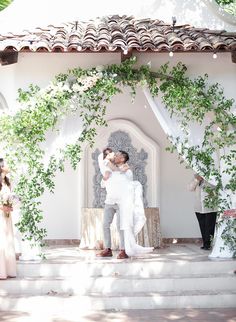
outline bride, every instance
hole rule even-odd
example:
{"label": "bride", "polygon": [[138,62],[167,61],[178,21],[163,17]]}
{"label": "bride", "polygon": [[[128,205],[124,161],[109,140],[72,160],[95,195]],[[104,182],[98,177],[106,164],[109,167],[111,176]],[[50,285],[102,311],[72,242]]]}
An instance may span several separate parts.
{"label": "bride", "polygon": [[16,260],[14,243],[13,228],[12,222],[11,213],[13,209],[11,204],[12,200],[11,191],[11,185],[7,175],[9,172],[8,167],[4,166],[3,159],[0,159],[0,279],[5,279],[9,277],[16,277]]}
{"label": "bride", "polygon": [[120,217],[120,230],[124,232],[125,253],[129,256],[136,256],[145,253],[149,253],[153,251],[153,247],[143,247],[137,244],[135,238],[143,227],[146,221],[143,204],[142,194],[142,186],[139,181],[133,181],[133,175],[127,163],[122,161],[122,155],[123,151],[120,151],[115,154],[110,148],[107,148],[99,155],[98,160],[100,170],[103,176],[101,186],[106,189],[109,199],[116,200],[116,204],[118,205]]}

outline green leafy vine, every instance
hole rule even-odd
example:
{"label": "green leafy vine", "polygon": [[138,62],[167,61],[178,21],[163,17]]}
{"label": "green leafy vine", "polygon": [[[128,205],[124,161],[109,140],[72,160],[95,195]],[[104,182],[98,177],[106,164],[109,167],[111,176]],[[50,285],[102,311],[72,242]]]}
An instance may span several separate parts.
{"label": "green leafy vine", "polygon": [[[114,95],[122,92],[122,86],[128,86],[131,90],[131,94],[134,98],[137,86],[144,86],[148,87],[152,95],[156,96],[161,93],[163,102],[168,110],[179,119],[186,137],[185,142],[172,139],[172,146],[168,150],[178,149],[179,153],[183,156],[190,166],[197,165],[201,173],[207,178],[214,176],[217,183],[217,193],[207,202],[212,205],[217,205],[221,207],[221,211],[230,207],[228,201],[220,196],[220,191],[236,192],[236,176],[235,159],[236,151],[234,145],[236,141],[236,116],[232,113],[233,101],[225,98],[223,91],[219,84],[208,85],[207,75],[193,79],[186,76],[187,68],[181,62],[171,69],[168,64],[162,65],[158,71],[153,72],[148,64],[135,69],[136,57],[132,58],[118,65],[100,66],[86,70],[79,68],[70,70],[65,74],[59,74],[46,88],[42,89],[34,85],[30,85],[27,91],[19,90],[19,109],[0,116],[0,137],[1,147],[4,151],[15,180],[15,190],[21,200],[21,218],[17,225],[24,238],[39,243],[46,237],[46,230],[39,225],[43,217],[40,200],[40,196],[47,190],[54,192],[54,178],[57,171],[64,171],[64,164],[67,159],[75,169],[82,156],[84,142],[92,147],[96,137],[98,127],[107,125],[105,119],[106,107]],[[73,143],[69,143],[51,156],[49,162],[45,165],[43,161],[45,152],[41,145],[46,139],[46,135],[49,130],[60,131],[59,124],[63,118],[78,112],[83,122],[82,132]],[[205,129],[204,139],[202,145],[194,146],[188,144],[188,123],[193,121],[202,124],[206,115],[212,115],[212,121]],[[224,153],[220,156],[225,163],[225,170],[230,178],[225,187],[222,181],[222,174],[214,161],[213,154],[223,149]],[[221,131],[215,131],[217,127]]]}

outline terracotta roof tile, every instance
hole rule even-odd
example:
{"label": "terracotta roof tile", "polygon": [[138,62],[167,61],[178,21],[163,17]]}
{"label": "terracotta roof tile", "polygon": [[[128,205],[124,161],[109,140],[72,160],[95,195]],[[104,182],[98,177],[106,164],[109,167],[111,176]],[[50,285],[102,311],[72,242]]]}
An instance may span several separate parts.
{"label": "terracotta roof tile", "polygon": [[30,31],[26,30],[17,34],[10,33],[4,34],[0,34],[0,51],[10,50],[11,51],[44,51],[48,52],[59,51],[63,52],[74,51],[90,51],[95,52],[105,50],[105,51],[128,50],[133,48],[139,51],[168,51],[172,50],[179,51],[229,51],[236,50],[236,33],[228,32],[224,30],[210,30],[206,28],[195,28],[189,25],[175,26],[174,29],[171,25],[159,20],[143,19],[136,19],[133,17],[115,15],[99,18],[85,22],[72,22],[59,25],[50,25],[46,27],[40,27]]}

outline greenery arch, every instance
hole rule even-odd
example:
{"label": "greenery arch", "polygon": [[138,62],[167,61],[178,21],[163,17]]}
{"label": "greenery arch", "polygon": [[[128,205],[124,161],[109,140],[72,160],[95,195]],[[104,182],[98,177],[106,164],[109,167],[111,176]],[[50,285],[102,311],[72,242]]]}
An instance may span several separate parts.
{"label": "greenery arch", "polygon": [[[236,151],[234,147],[236,140],[236,117],[232,112],[234,100],[225,98],[221,87],[218,83],[209,86],[206,75],[191,79],[186,74],[187,69],[184,64],[179,63],[171,69],[167,64],[161,66],[157,72],[153,72],[148,64],[135,69],[136,57],[132,58],[118,65],[100,66],[86,70],[79,68],[70,70],[65,74],[59,74],[44,90],[31,84],[27,91],[19,90],[19,109],[11,113],[3,114],[0,119],[0,142],[12,171],[17,179],[15,189],[21,200],[21,220],[17,225],[24,238],[36,242],[41,242],[46,235],[46,229],[38,227],[43,217],[39,198],[47,188],[53,193],[54,187],[54,177],[57,170],[63,171],[65,161],[69,160],[74,170],[81,158],[83,142],[88,142],[92,147],[96,134],[96,126],[106,126],[105,116],[106,106],[114,95],[121,92],[121,86],[128,86],[131,90],[131,96],[135,97],[135,91],[138,86],[147,86],[154,97],[161,92],[163,102],[168,110],[179,118],[187,139],[187,124],[191,120],[202,124],[205,115],[210,112],[214,114],[211,124],[205,128],[204,140],[201,146],[194,146],[186,147],[182,142],[182,153],[190,165],[198,162],[201,173],[207,178],[211,175],[215,176],[217,183],[216,190],[206,202],[210,206],[218,205],[221,211],[231,208],[226,199],[221,198],[219,192],[225,189],[231,193],[236,191],[236,167],[235,163]],[[50,129],[57,130],[58,121],[65,116],[75,113],[78,109],[83,122],[83,131],[74,144],[68,144],[56,154],[51,156],[47,166],[43,164],[42,159],[45,153],[39,144],[45,140],[46,132]],[[222,157],[227,165],[225,170],[230,177],[227,187],[223,185],[221,175],[212,158],[212,153],[222,148],[226,151]],[[227,231],[227,243],[233,247],[234,242],[232,234]],[[172,147],[168,150],[173,151],[180,143],[171,139]],[[220,127],[220,132],[215,131],[215,126]],[[21,171],[24,164],[25,171]],[[235,226],[230,228],[235,230]]]}
{"label": "greenery arch", "polygon": [[234,0],[215,0],[216,3],[222,8],[223,8],[224,11],[231,15],[235,17],[236,15],[236,1]]}

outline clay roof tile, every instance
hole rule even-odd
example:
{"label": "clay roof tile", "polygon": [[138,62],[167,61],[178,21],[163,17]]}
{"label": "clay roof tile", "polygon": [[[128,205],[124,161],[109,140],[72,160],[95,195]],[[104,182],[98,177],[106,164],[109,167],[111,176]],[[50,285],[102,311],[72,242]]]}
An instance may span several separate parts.
{"label": "clay roof tile", "polygon": [[148,50],[155,51],[169,51],[171,50],[189,52],[187,51],[214,51],[218,50],[231,51],[236,49],[236,33],[230,32],[223,30],[210,30],[206,28],[195,28],[187,24],[185,25],[173,26],[157,19],[136,19],[131,16],[122,16],[114,15],[94,19],[87,22],[77,21],[35,28],[34,30],[27,30],[17,33],[9,33],[0,34],[0,51],[8,50],[17,51],[46,51],[50,52],[59,51],[65,52],[70,51],[83,51],[87,50],[95,52],[102,50],[113,51],[134,48],[140,51],[144,51]]}

